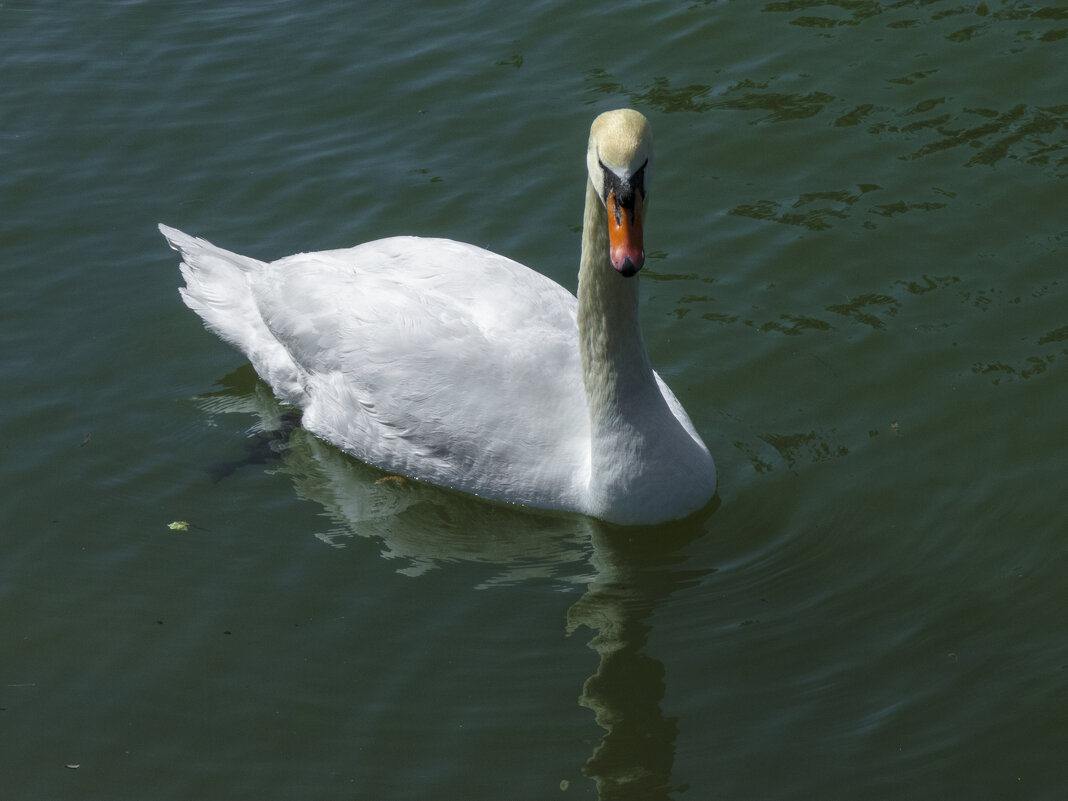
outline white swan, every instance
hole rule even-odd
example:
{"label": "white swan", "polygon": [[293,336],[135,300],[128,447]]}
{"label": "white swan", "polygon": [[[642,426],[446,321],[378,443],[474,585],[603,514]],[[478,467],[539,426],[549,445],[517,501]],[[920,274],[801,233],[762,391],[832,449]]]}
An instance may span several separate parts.
{"label": "white swan", "polygon": [[301,254],[266,263],[229,252],[161,224],[159,229],[182,258],[183,298],[212,331],[241,350],[282,401],[302,408],[304,428],[360,459],[383,469],[489,498],[537,507],[577,512],[620,524],[649,524],[682,518],[702,508],[716,492],[715,463],[677,399],[650,366],[639,327],[637,273],[643,264],[642,225],[653,164],[652,139],[646,118],[627,108],[600,115],[592,124],[587,157],[588,175],[577,299],[555,282],[503,256],[450,240],[401,237],[369,242],[350,249]]}

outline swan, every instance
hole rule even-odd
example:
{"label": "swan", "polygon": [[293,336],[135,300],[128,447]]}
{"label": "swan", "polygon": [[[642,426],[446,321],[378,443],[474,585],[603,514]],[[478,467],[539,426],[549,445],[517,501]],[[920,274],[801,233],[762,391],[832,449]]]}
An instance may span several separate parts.
{"label": "swan", "polygon": [[678,400],[649,363],[639,323],[638,273],[645,261],[642,229],[653,168],[652,136],[647,118],[633,109],[603,112],[592,122],[586,160],[587,180],[577,297],[550,279],[499,254],[447,239],[396,237],[368,242],[352,248],[299,254],[268,263],[233,253],[161,224],[160,231],[182,258],[183,300],[214,333],[243,352],[280,400],[303,410],[302,425],[314,435],[383,470],[499,501],[582,514],[620,525],[648,525],[684,518],[704,507],[717,490],[714,460]]}

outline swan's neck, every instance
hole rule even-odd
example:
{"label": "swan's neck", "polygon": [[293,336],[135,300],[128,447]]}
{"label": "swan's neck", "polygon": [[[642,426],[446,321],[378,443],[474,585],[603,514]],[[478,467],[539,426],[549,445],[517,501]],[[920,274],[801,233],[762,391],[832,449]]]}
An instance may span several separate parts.
{"label": "swan's neck", "polygon": [[580,355],[587,398],[595,433],[600,426],[611,425],[647,392],[654,391],[659,394],[640,329],[638,277],[623,277],[610,265],[607,212],[588,180],[578,290],[578,322],[580,341]]}
{"label": "swan's neck", "polygon": [[593,483],[619,469],[621,460],[638,466],[647,444],[645,433],[662,420],[656,419],[667,410],[646,352],[640,328],[638,278],[621,276],[610,264],[607,213],[589,180],[587,186],[578,292],[578,323],[581,361],[591,425]]}
{"label": "swan's neck", "polygon": [[587,487],[589,514],[617,522],[635,523],[679,517],[699,509],[715,490],[715,469],[708,452],[692,429],[689,419],[669,402],[648,359],[641,332],[638,309],[638,278],[620,276],[610,263],[607,213],[591,183],[587,187],[578,293],[578,324],[580,359],[590,421],[590,469]]}

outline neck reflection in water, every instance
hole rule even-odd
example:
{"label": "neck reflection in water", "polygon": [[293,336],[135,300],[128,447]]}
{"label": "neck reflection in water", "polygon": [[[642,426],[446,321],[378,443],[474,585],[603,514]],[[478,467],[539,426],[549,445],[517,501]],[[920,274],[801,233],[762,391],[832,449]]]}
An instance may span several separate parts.
{"label": "neck reflection in water", "polygon": [[707,571],[686,571],[674,550],[702,533],[701,522],[692,522],[648,532],[605,528],[593,533],[595,577],[584,595],[568,612],[568,633],[584,626],[596,632],[589,645],[601,659],[596,673],[586,680],[579,704],[592,710],[606,735],[586,765],[584,774],[597,782],[599,799],[668,799],[670,784],[678,719],[665,716],[660,706],[665,690],[664,664],[644,652],[653,613],[675,590],[696,584]]}

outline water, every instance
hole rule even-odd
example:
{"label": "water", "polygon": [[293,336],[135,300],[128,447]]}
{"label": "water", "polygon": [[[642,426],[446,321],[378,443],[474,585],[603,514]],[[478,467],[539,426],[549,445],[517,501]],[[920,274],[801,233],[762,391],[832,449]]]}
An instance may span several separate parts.
{"label": "water", "polygon": [[[1068,786],[1061,755],[1068,723],[1064,485],[1068,346],[1064,266],[1068,108],[1064,65],[1068,11],[1054,2],[656,2],[496,4],[190,3],[4,3],[0,8],[0,155],[4,530],[0,545],[0,772],[10,798],[1064,798]],[[281,411],[241,357],[205,331],[177,297],[177,259],[154,230],[160,220],[263,259],[404,232],[448,236],[495,249],[574,286],[587,128],[595,114],[633,104],[651,117],[659,155],[647,230],[644,323],[652,360],[678,393],[717,459],[722,485],[714,506],[691,524],[622,533],[584,519],[515,510],[428,488],[397,485],[296,430],[287,445],[268,435]]]}

